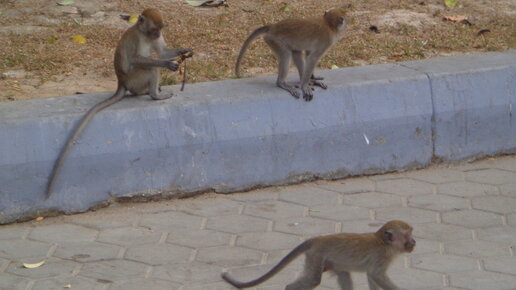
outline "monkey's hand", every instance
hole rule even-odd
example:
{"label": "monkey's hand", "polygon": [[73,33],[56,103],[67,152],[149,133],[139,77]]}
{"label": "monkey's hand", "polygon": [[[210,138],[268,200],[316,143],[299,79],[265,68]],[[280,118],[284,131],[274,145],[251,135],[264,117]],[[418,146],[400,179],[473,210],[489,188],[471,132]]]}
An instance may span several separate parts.
{"label": "monkey's hand", "polygon": [[165,67],[171,70],[172,71],[177,71],[179,67],[178,63],[174,61],[167,61]]}
{"label": "monkey's hand", "polygon": [[181,57],[183,59],[189,58],[193,56],[194,54],[193,50],[189,48],[185,49],[180,49],[178,52],[178,53]]}

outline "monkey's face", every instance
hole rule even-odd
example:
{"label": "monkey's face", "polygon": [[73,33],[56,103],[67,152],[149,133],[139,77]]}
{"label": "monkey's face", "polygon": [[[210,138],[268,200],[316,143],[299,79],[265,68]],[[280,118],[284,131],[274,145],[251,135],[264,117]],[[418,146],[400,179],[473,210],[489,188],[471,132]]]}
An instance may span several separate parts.
{"label": "monkey's face", "polygon": [[139,18],[138,25],[139,29],[144,35],[150,39],[154,40],[159,38],[161,35],[161,28],[165,25],[163,25],[162,21],[154,21],[152,18],[141,15]]}
{"label": "monkey's face", "polygon": [[414,250],[416,243],[412,236],[412,230],[406,234],[405,237],[406,242],[404,244],[404,251],[410,253]]}

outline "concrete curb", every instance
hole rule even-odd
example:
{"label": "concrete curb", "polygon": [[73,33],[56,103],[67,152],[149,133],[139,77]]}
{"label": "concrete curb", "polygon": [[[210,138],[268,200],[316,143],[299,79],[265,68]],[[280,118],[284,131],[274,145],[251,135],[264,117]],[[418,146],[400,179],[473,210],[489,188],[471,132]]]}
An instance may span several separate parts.
{"label": "concrete curb", "polygon": [[288,93],[274,86],[274,76],[188,85],[185,92],[179,93],[177,87],[164,88],[177,92],[174,98],[162,101],[150,101],[148,97],[129,98],[107,109],[94,118],[70,154],[56,184],[56,190],[48,201],[43,199],[45,185],[54,161],[72,126],[92,105],[107,97],[110,93],[31,100],[0,104],[0,224],[54,212],[73,213],[83,211],[116,197],[163,194],[180,196],[192,192],[206,191],[229,192],[276,184],[286,184],[316,178],[335,178],[425,167],[435,159],[451,161],[482,155],[516,152],[516,122],[513,117],[512,104],[516,102],[516,49],[505,52],[468,55],[401,63],[349,68],[319,72],[330,87],[327,91],[317,90],[311,103],[293,99]]}

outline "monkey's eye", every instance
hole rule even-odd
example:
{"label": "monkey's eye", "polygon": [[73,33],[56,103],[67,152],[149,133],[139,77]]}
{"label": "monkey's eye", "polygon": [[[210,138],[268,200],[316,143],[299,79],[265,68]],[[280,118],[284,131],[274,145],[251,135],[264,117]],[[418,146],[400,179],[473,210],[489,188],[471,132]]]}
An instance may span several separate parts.
{"label": "monkey's eye", "polygon": [[145,22],[144,21],[144,17],[141,16],[141,14],[138,18],[138,22],[141,23]]}

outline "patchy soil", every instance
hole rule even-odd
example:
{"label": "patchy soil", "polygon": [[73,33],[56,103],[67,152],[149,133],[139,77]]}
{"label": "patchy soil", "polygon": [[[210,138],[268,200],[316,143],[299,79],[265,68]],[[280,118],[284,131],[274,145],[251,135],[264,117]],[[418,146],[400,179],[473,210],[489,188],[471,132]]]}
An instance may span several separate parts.
{"label": "patchy soil", "polygon": [[[189,82],[195,82],[234,78],[234,63],[240,46],[249,33],[258,26],[290,17],[308,17],[321,15],[329,8],[342,5],[343,1],[276,0],[228,1],[229,7],[207,8],[193,7],[180,0],[114,0],[110,1],[92,0],[76,0],[72,6],[57,6],[58,0],[0,0],[0,101],[7,101],[114,90],[117,84],[112,65],[114,49],[120,36],[131,24],[120,19],[119,14],[139,13],[146,7],[154,7],[161,10],[168,25],[163,32],[171,47],[191,47],[197,53],[188,63]],[[350,7],[347,36],[334,47],[320,63],[320,68],[340,67],[383,63],[473,52],[500,51],[516,47],[516,2],[511,0],[460,0],[454,9],[445,8],[442,0],[388,0],[382,1],[348,0]],[[256,41],[251,47],[243,61],[243,71],[246,76],[274,74],[276,62],[271,52],[262,41]],[[181,80],[177,73],[163,71],[162,85],[174,84]],[[467,21],[458,22],[444,21],[445,16],[465,16]],[[71,41],[71,37],[78,34],[86,37],[88,43],[80,44]]]}

